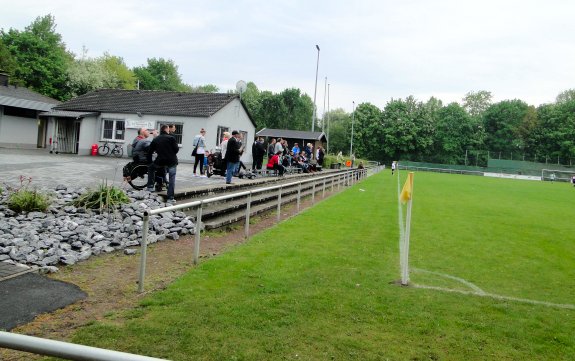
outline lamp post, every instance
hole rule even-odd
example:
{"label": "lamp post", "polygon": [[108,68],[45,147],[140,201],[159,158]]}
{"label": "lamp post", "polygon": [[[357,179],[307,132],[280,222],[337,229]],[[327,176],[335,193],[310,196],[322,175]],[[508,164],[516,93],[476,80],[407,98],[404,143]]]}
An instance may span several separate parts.
{"label": "lamp post", "polygon": [[321,124],[321,128],[322,132],[325,132],[325,122],[326,106],[327,88],[327,77],[325,77],[324,86],[324,97],[323,108]]}
{"label": "lamp post", "polygon": [[330,124],[330,101],[329,97],[330,93],[330,84],[328,84],[327,91],[327,99],[328,97],[327,104],[327,141],[326,154],[329,154],[329,140],[330,134],[329,136]]}
{"label": "lamp post", "polygon": [[352,157],[353,151],[353,142],[354,124],[355,107],[355,103],[353,100],[352,120],[351,135],[350,152],[350,158]]}
{"label": "lamp post", "polygon": [[316,103],[317,85],[318,73],[319,65],[319,61],[320,49],[319,45],[316,45],[317,53],[316,76],[315,79],[314,102],[314,106],[312,120],[312,130],[310,131],[314,132],[315,128],[316,116]]}

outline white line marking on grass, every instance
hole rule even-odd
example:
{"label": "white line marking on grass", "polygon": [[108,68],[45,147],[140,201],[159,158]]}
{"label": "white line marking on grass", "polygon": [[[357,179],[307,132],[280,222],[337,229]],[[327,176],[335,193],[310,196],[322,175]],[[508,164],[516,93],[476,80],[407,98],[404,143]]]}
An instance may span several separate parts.
{"label": "white line marking on grass", "polygon": [[481,295],[486,295],[487,293],[477,286],[472,283],[465,280],[461,278],[442,273],[425,270],[421,269],[413,268],[412,271],[421,273],[425,273],[439,276],[457,281],[472,289],[476,294]]}
{"label": "white line marking on grass", "polygon": [[412,269],[416,272],[433,274],[458,281],[473,289],[474,291],[459,290],[435,286],[430,286],[412,283],[411,285],[416,288],[433,290],[445,292],[458,293],[466,295],[471,295],[483,297],[487,297],[499,300],[519,302],[534,305],[540,305],[548,307],[566,309],[575,310],[575,305],[571,304],[561,304],[543,301],[534,300],[500,295],[485,292],[475,285],[460,278],[440,273],[419,269]]}

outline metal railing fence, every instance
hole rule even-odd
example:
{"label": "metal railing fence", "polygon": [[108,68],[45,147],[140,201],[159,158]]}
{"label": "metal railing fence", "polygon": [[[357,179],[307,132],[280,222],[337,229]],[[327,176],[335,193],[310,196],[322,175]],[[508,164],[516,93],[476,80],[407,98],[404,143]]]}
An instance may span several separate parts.
{"label": "metal railing fence", "polygon": [[59,341],[44,339],[42,338],[0,331],[0,347],[8,348],[42,355],[57,357],[70,360],[82,361],[86,360],[91,361],[167,361],[166,359],[162,359],[109,350],[88,346],[75,344]]}
{"label": "metal railing fence", "polygon": [[375,173],[381,169],[381,166],[368,168],[351,170],[319,177],[314,177],[289,183],[266,187],[209,198],[151,210],[144,212],[143,225],[143,231],[141,245],[140,267],[138,283],[138,292],[144,292],[144,287],[147,257],[148,234],[149,230],[150,216],[172,211],[185,209],[196,208],[196,225],[193,252],[193,264],[198,264],[200,250],[202,217],[203,208],[210,204],[229,200],[242,197],[247,197],[244,231],[245,238],[249,238],[249,229],[252,197],[256,194],[278,190],[277,205],[277,220],[280,221],[281,215],[282,193],[284,189],[292,187],[297,187],[297,210],[299,213],[301,196],[302,184],[311,183],[312,192],[311,190],[312,203],[315,203],[316,186],[321,183],[322,189],[322,197],[325,197],[325,191],[327,183],[331,183],[331,190],[333,193],[336,183],[339,191],[341,184],[351,185],[368,176],[369,172]]}

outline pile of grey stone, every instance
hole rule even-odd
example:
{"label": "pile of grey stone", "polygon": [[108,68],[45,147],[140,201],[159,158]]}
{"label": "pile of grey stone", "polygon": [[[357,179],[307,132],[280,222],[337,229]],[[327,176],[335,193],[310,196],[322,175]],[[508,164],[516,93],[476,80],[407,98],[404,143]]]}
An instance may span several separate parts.
{"label": "pile of grey stone", "polygon": [[[118,209],[99,212],[75,207],[71,202],[87,191],[85,188],[73,189],[60,185],[54,190],[40,190],[50,195],[52,203],[46,213],[34,212],[18,214],[8,208],[7,203],[9,193],[5,189],[0,198],[0,261],[39,267],[49,272],[57,271],[58,264],[71,265],[95,255],[122,250],[127,254],[135,254],[141,243],[144,211],[166,206],[162,198],[155,194],[145,191],[126,190],[131,203],[122,205]],[[174,211],[150,216],[150,227],[148,235],[148,244],[164,240],[177,240],[182,235],[196,233],[195,224],[191,218],[181,211]]]}

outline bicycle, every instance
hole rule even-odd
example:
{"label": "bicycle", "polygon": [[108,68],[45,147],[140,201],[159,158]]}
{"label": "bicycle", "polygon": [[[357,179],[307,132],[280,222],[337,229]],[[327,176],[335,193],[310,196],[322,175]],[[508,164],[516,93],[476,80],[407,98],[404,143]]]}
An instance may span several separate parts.
{"label": "bicycle", "polygon": [[[148,165],[146,164],[130,162],[124,168],[123,172],[125,180],[136,190],[141,190],[147,187],[147,183]],[[166,171],[165,167],[156,167],[155,188],[157,192],[161,191],[163,187],[167,188],[169,184],[168,179],[166,176]]]}
{"label": "bicycle", "polygon": [[113,147],[111,148],[107,140],[104,144],[98,147],[98,154],[101,156],[112,155],[116,157],[121,158],[123,155],[123,143],[114,143]]}

